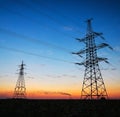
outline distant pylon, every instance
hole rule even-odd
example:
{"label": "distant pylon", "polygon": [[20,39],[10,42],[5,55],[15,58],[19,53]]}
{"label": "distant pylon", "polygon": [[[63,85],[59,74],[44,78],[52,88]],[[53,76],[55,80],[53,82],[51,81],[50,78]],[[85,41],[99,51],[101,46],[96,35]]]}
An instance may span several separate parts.
{"label": "distant pylon", "polygon": [[24,65],[23,60],[21,65],[20,66],[20,70],[19,68],[20,72],[19,70],[19,76],[17,81],[16,84],[14,91],[13,99],[14,98],[26,98],[26,90],[25,86],[24,73],[24,69],[25,63]]}
{"label": "distant pylon", "polygon": [[80,42],[82,42],[86,45],[85,49],[81,50],[78,52],[74,52],[71,54],[75,54],[81,57],[83,57],[83,54],[85,54],[85,61],[84,61],[80,63],[76,63],[74,64],[80,65],[84,65],[85,67],[84,79],[83,81],[81,95],[81,99],[98,99],[105,98],[107,99],[108,97],[107,92],[105,86],[98,63],[102,61],[107,62],[105,63],[110,63],[107,60],[107,58],[102,58],[97,56],[97,50],[102,48],[105,47],[110,47],[108,48],[113,49],[106,43],[102,43],[98,45],[96,45],[95,40],[95,38],[99,36],[100,38],[104,39],[104,38],[101,33],[94,32],[91,25],[91,20],[93,19],[89,19],[85,22],[87,22],[87,32],[85,37],[81,39],[77,38],[77,40]]}

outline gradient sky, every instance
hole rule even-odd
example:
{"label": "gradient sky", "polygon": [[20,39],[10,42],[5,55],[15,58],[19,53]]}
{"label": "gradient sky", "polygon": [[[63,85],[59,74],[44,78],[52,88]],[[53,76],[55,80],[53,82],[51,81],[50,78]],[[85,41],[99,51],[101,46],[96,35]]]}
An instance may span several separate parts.
{"label": "gradient sky", "polygon": [[110,98],[120,98],[120,38],[120,4],[120,0],[0,0],[0,67],[0,98],[5,98],[12,97],[16,82],[18,78],[18,65],[20,65],[23,60],[26,65],[25,68],[26,76],[25,74],[25,79],[27,91],[27,97],[30,98],[80,98],[80,96],[84,74],[84,66],[78,66],[73,63],[76,62],[82,62],[83,59],[71,54],[71,52],[76,52],[84,48],[84,44],[78,42],[74,38],[81,38],[85,36],[87,24],[86,26],[85,20],[89,18],[93,18],[92,25],[93,30],[97,32],[101,32],[104,34],[105,40],[99,39],[101,38],[96,39],[96,43],[98,44],[103,42],[108,43],[114,48],[114,51],[110,50],[107,48],[102,49],[98,52],[99,56],[108,58],[110,63],[109,65],[104,62],[100,63],[100,67],[107,91]]}

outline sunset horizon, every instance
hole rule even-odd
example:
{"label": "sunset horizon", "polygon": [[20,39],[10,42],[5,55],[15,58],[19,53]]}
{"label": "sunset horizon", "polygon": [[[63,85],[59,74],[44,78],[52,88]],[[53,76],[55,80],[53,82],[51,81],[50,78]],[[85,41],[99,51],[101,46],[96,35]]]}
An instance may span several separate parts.
{"label": "sunset horizon", "polygon": [[[0,2],[1,6],[0,11],[1,16],[0,35],[0,52],[1,56],[0,61],[1,68],[0,69],[0,99],[5,99],[12,98],[16,90],[16,96],[19,86],[17,86],[17,82],[21,75],[23,79],[21,81],[25,91],[26,95],[26,99],[81,99],[81,92],[83,91],[89,97],[90,92],[87,90],[93,90],[93,95],[98,96],[98,97],[104,95],[103,97],[108,95],[108,99],[120,99],[120,55],[120,34],[119,36],[120,25],[119,20],[120,22],[120,1],[118,0],[60,0],[37,0],[35,1],[31,0],[27,1],[21,0],[5,0],[7,1],[1,0]],[[87,44],[87,39],[92,31],[93,35],[94,33],[93,38],[95,38],[95,46],[93,43]],[[87,87],[94,86],[97,81],[102,84],[92,89]],[[91,60],[91,51],[96,55]],[[84,91],[83,85],[86,85],[85,90],[87,91]],[[107,92],[107,95],[101,94],[101,93]],[[94,76],[91,79],[90,73]],[[91,20],[91,25],[87,22]],[[20,65],[25,64],[24,68]],[[87,80],[90,82],[82,82]],[[88,53],[88,48],[91,49]],[[86,74],[86,80],[84,79]],[[103,90],[100,93],[100,89]],[[90,46],[87,48],[88,44]],[[91,66],[91,61],[93,62]],[[88,80],[92,79],[91,81]]]}

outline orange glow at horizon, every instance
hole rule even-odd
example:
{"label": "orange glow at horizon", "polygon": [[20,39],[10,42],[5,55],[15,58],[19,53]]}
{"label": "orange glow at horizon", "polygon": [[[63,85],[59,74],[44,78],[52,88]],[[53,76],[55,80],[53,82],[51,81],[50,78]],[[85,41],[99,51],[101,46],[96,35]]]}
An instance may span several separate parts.
{"label": "orange glow at horizon", "polygon": [[[70,92],[72,93],[59,92],[45,91],[32,91],[34,90],[27,92],[26,95],[28,99],[80,99],[80,92]],[[6,91],[0,90],[0,98],[12,98],[13,96],[13,91]],[[109,99],[120,99],[120,95],[117,91],[115,92],[110,92],[108,95]]]}
{"label": "orange glow at horizon", "polygon": [[[70,82],[70,85],[66,83],[67,84],[62,84],[62,82],[60,82],[52,84],[48,82],[49,83],[45,84],[47,82],[42,81],[42,84],[41,82],[37,82],[34,80],[29,80],[29,83],[26,79],[26,95],[29,100],[29,98],[38,99],[80,99],[81,95],[81,89],[80,84],[72,84],[72,82]],[[16,83],[13,78],[13,80],[10,81],[12,82],[6,82],[8,83],[4,82],[6,83],[1,84],[0,89],[0,98],[11,98],[13,97],[13,93],[14,91],[15,85],[12,85]],[[120,91],[118,89],[120,88],[119,85],[113,84],[115,83],[111,82],[107,83],[109,82],[106,83],[107,91],[109,99],[120,99]]]}

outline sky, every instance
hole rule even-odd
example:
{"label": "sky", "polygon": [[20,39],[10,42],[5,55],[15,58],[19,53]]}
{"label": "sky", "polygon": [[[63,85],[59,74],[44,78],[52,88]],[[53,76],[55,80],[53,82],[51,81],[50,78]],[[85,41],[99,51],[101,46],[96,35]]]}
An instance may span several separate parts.
{"label": "sky", "polygon": [[27,94],[27,98],[42,98],[46,99],[53,98],[51,99],[57,98],[68,99],[70,98],[75,99],[79,99],[81,94],[82,84],[84,76],[84,66],[78,66],[73,63],[85,61],[84,59],[70,53],[75,52],[85,48],[84,44],[77,41],[75,38],[82,38],[85,36],[87,29],[87,25],[85,21],[90,18],[93,18],[92,23],[92,29],[96,32],[102,32],[105,39],[104,41],[100,38],[96,39],[96,44],[103,43],[107,43],[112,46],[114,50],[111,50],[107,48],[102,49],[98,51],[98,56],[108,58],[109,64],[103,63],[105,62],[100,63],[100,67],[102,75],[106,88],[109,98],[114,99],[112,98],[119,99],[120,97],[120,72],[120,37],[119,33],[120,29],[120,0],[0,0],[0,67],[0,98],[9,98],[13,96],[14,89],[18,78],[19,72],[19,66],[23,60],[26,65],[25,68],[25,75],[24,75]]}

